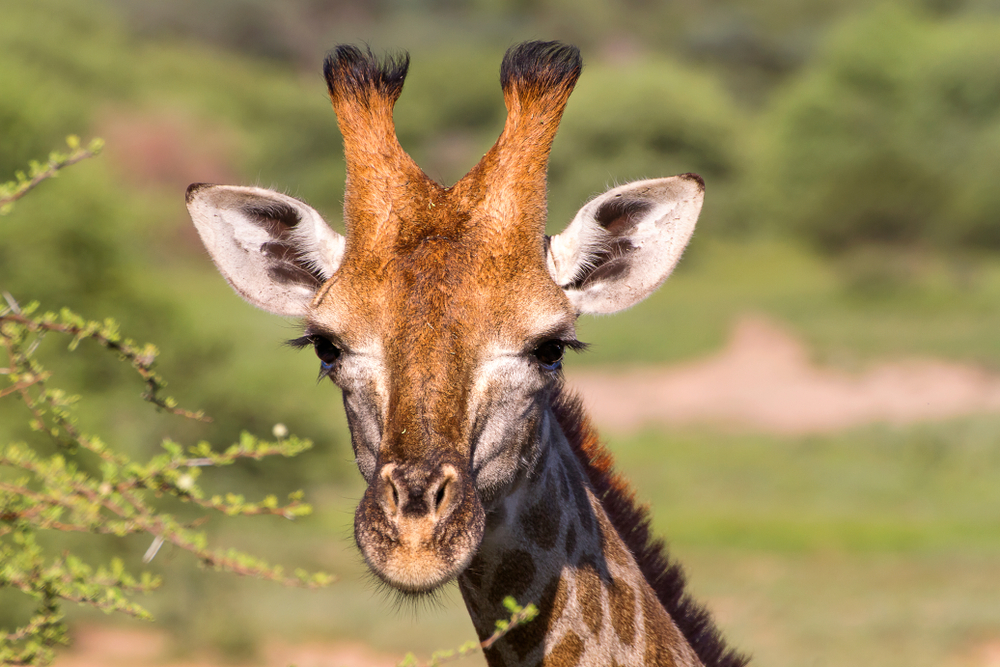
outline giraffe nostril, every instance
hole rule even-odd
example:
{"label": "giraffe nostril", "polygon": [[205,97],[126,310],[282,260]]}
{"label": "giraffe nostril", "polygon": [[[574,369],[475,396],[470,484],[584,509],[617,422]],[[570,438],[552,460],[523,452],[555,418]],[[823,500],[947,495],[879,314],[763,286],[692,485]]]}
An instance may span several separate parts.
{"label": "giraffe nostril", "polygon": [[399,493],[397,488],[391,479],[386,479],[385,486],[383,490],[383,503],[388,514],[392,515],[396,513],[400,507],[399,500]]}
{"label": "giraffe nostril", "polygon": [[445,498],[446,488],[448,485],[448,479],[445,479],[439,487],[435,494],[433,508],[433,512],[437,512]]}
{"label": "giraffe nostril", "polygon": [[438,515],[442,514],[446,508],[452,501],[456,493],[456,487],[459,479],[457,471],[453,466],[446,464],[441,469],[442,475],[437,485],[436,489],[433,490],[431,510],[433,514]]}

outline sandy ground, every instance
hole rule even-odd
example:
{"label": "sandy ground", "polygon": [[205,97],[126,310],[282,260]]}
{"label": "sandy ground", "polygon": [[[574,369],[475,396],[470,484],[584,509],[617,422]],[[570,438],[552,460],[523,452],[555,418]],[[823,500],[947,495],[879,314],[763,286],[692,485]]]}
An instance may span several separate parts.
{"label": "sandy ground", "polygon": [[[192,659],[176,660],[169,658],[167,635],[154,629],[143,630],[114,628],[99,626],[85,626],[74,630],[74,647],[60,654],[55,663],[56,667],[217,667],[222,664],[231,667],[251,667],[221,657],[201,656]],[[275,643],[268,645],[260,659],[252,664],[280,667],[393,667],[401,658],[377,653],[362,645],[347,643],[317,643],[293,645]],[[986,640],[948,661],[945,667],[1000,667],[1000,642]]]}
{"label": "sandy ground", "polygon": [[[216,667],[220,665],[241,667],[231,659],[205,654],[183,659],[170,658],[171,648],[167,634],[156,629],[129,629],[92,625],[73,628],[73,646],[60,654],[55,663],[55,667]],[[403,656],[381,654],[362,644],[345,642],[288,644],[280,642],[266,643],[261,656],[254,664],[281,667],[292,665],[299,667],[394,667]]]}
{"label": "sandy ground", "polygon": [[857,375],[813,364],[803,344],[774,322],[756,316],[738,322],[725,349],[704,359],[671,366],[638,369],[620,373],[594,370],[568,371],[568,383],[580,392],[597,425],[615,431],[627,431],[651,424],[679,425],[708,423],[717,427],[787,434],[830,432],[873,422],[901,424],[939,420],[971,414],[1000,411],[1000,377],[971,366],[931,359],[903,359],[874,363]]}
{"label": "sandy ground", "polygon": [[[569,372],[569,382],[581,392],[598,426],[625,431],[652,424],[711,424],[722,427],[790,434],[827,432],[873,422],[907,423],[944,419],[972,413],[1000,411],[1000,377],[970,366],[930,359],[893,360],[874,364],[857,375],[813,364],[804,346],[780,326],[756,316],[739,322],[724,350],[703,359],[673,366],[635,370],[623,373],[593,370]],[[129,630],[89,626],[74,629],[74,646],[60,654],[56,667],[121,667],[143,665],[166,667],[204,667],[231,663],[209,655],[183,660],[172,660],[167,636],[155,629]],[[397,663],[401,656],[380,654],[358,643],[312,643],[293,645],[274,642],[266,646],[260,663],[268,665],[307,667],[388,667]],[[1000,667],[1000,643],[986,642],[953,664]]]}

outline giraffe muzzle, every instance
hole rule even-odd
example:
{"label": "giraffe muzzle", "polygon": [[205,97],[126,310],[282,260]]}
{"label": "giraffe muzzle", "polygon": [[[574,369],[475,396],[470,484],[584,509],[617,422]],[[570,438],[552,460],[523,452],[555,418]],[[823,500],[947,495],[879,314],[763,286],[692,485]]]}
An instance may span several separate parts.
{"label": "giraffe muzzle", "polygon": [[478,546],[484,530],[484,512],[468,478],[455,465],[448,463],[431,466],[425,464],[387,463],[381,467],[358,506],[355,523],[355,536],[362,553],[373,572],[388,584],[406,593],[423,593],[431,591],[455,577],[465,568]]}

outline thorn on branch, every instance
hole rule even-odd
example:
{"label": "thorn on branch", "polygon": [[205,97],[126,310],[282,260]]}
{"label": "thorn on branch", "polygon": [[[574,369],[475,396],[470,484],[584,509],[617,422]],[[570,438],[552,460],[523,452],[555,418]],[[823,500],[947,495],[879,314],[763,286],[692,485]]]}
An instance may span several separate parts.
{"label": "thorn on branch", "polygon": [[148,564],[154,559],[164,542],[164,537],[157,535],[143,556],[142,561],[144,564]]}
{"label": "thorn on branch", "polygon": [[21,314],[21,310],[18,303],[10,293],[5,290],[2,294],[7,303],[10,310],[16,314]]}

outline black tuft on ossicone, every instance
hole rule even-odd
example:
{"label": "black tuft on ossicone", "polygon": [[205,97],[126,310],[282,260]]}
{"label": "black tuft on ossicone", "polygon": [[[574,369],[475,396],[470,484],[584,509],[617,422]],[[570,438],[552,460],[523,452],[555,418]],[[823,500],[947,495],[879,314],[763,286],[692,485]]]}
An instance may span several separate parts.
{"label": "black tuft on ossicone", "polygon": [[501,67],[501,86],[506,93],[513,84],[522,93],[529,91],[543,92],[553,88],[573,88],[584,66],[578,48],[555,41],[531,41],[516,45],[508,49],[503,59]]}
{"label": "black tuft on ossicone", "polygon": [[409,54],[405,52],[394,54],[387,54],[382,61],[367,48],[363,51],[354,45],[339,45],[328,54],[324,62],[324,74],[331,97],[335,100],[349,95],[365,101],[371,93],[375,93],[394,102],[400,95],[409,65]]}

